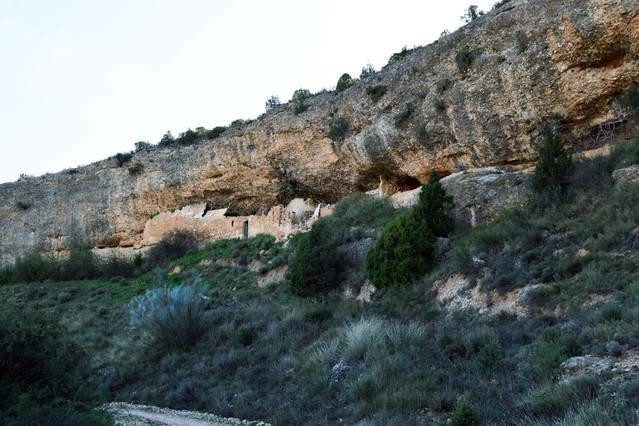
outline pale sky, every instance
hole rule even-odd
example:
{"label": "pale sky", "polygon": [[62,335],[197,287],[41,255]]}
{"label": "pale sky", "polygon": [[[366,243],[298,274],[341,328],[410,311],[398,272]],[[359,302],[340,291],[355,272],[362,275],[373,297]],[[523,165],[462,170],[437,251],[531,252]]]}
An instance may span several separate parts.
{"label": "pale sky", "polygon": [[86,164],[132,149],[134,142],[142,140],[156,143],[168,129],[175,135],[189,128],[225,125],[238,118],[255,118],[263,112],[265,100],[273,94],[286,102],[296,88],[309,88],[312,92],[333,87],[341,74],[347,72],[356,77],[367,62],[380,69],[391,55],[405,46],[425,45],[435,40],[444,29],[453,30],[462,24],[460,17],[470,3],[478,4],[482,10],[489,10],[495,0],[287,0],[0,0],[0,182],[15,181],[21,173],[37,175]]}

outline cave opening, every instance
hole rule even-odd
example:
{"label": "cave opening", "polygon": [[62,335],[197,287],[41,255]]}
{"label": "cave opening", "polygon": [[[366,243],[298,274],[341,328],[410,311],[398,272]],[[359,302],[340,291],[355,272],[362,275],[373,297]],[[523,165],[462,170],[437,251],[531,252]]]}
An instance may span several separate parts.
{"label": "cave opening", "polygon": [[394,181],[393,186],[397,188],[397,192],[401,192],[408,191],[415,189],[421,186],[422,183],[416,178],[411,176],[400,176]]}

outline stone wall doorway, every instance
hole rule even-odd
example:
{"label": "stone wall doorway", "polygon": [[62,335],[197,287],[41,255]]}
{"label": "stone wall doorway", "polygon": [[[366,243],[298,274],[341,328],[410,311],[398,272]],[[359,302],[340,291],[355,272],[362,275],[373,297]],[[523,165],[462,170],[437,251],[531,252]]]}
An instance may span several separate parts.
{"label": "stone wall doorway", "polygon": [[247,219],[243,224],[243,231],[242,235],[243,239],[248,239],[249,233],[249,222]]}

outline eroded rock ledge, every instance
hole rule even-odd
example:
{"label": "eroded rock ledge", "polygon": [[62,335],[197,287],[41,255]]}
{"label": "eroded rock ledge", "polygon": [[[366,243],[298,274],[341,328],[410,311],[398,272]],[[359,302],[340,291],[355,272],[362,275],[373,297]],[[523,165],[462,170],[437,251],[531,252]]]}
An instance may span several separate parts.
{"label": "eroded rock ledge", "polygon": [[[262,214],[275,205],[286,205],[295,198],[313,199],[317,203],[331,204],[349,193],[377,188],[381,178],[388,193],[415,189],[434,169],[444,175],[470,168],[491,167],[506,168],[534,161],[533,143],[539,136],[540,124],[557,113],[564,119],[566,143],[576,150],[590,145],[592,132],[602,123],[620,116],[615,97],[639,78],[639,4],[634,0],[514,0],[432,45],[420,48],[343,92],[317,95],[307,101],[308,110],[296,116],[293,105],[283,105],[244,128],[211,141],[177,149],[164,148],[135,154],[133,161],[142,165],[142,173],[132,174],[114,160],[106,160],[84,167],[0,186],[0,262],[5,263],[34,248],[64,251],[72,234],[84,238],[97,247],[127,248],[143,245],[148,218],[188,205],[204,203],[212,210],[227,208],[239,215]],[[347,117],[351,129],[343,141],[334,141],[327,137],[329,121],[338,116]],[[460,73],[455,58],[465,48],[477,57],[465,73]],[[375,104],[366,93],[367,86],[386,85],[387,93]],[[415,108],[407,121],[397,128],[394,118],[409,102]],[[427,138],[416,139],[415,127],[423,124]],[[438,82],[449,79],[447,90],[436,90]]]}

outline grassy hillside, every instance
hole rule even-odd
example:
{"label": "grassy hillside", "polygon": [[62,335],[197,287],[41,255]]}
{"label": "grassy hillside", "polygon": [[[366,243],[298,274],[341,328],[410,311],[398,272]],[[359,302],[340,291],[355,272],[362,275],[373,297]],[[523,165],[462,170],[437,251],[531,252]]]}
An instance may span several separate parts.
{"label": "grassy hillside", "polygon": [[[20,333],[7,325],[26,322],[23,312],[56,325],[61,340],[86,361],[77,372],[79,379],[66,382],[61,404],[34,390],[48,375],[6,390],[11,399],[31,408],[24,395],[50,403],[52,410],[67,403],[74,414],[67,424],[82,424],[91,407],[105,401],[123,401],[212,412],[224,416],[267,421],[277,425],[318,424],[432,424],[634,424],[639,396],[639,264],[639,184],[614,185],[612,170],[639,162],[639,141],[616,148],[610,156],[576,162],[564,200],[537,202],[504,212],[496,222],[471,229],[457,229],[435,253],[435,268],[413,283],[380,289],[367,304],[344,296],[345,286],[355,293],[365,281],[365,253],[389,222],[401,214],[384,201],[356,195],[339,203],[334,216],[320,220],[314,229],[321,252],[339,259],[339,265],[329,262],[303,271],[321,283],[327,267],[338,267],[337,281],[320,284],[310,297],[284,280],[277,280],[286,264],[293,264],[306,233],[281,244],[266,236],[215,242],[175,260],[158,263],[153,269],[130,278],[4,285],[0,289],[3,306],[2,338],[11,339]],[[524,288],[527,315],[442,308],[436,297],[441,282],[456,274],[464,275],[469,289],[505,297]],[[558,367],[564,360],[581,355],[593,355],[608,367],[568,373]],[[31,324],[31,339],[47,348],[46,325]],[[20,414],[6,404],[1,406],[6,422]],[[59,374],[54,367],[43,374]]]}

